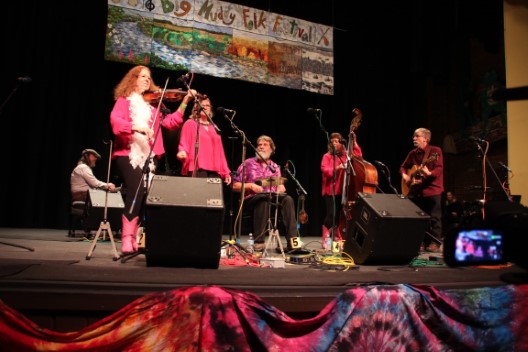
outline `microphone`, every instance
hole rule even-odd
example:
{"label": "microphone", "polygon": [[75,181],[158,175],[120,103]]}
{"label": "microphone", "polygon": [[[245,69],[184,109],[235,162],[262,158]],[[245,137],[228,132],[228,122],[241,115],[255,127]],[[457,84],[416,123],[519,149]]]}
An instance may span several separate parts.
{"label": "microphone", "polygon": [[191,75],[191,73],[187,73],[179,77],[176,81],[176,83],[187,83],[187,82]]}
{"label": "microphone", "polygon": [[374,160],[374,163],[382,167],[388,168],[383,162],[376,160]]}
{"label": "microphone", "polygon": [[24,77],[17,77],[17,81],[23,83],[31,83],[32,81],[31,77],[27,76],[22,76]]}
{"label": "microphone", "polygon": [[501,166],[501,167],[505,169],[509,172],[512,172],[512,170],[506,165],[502,162],[499,161],[497,164]]}
{"label": "microphone", "polygon": [[223,107],[218,107],[217,110],[218,113],[222,114],[226,113],[230,114],[234,114],[237,112],[234,110],[227,109]]}
{"label": "microphone", "polygon": [[307,111],[307,113],[312,114],[317,114],[321,112],[321,109],[308,108]]}
{"label": "microphone", "polygon": [[474,141],[480,143],[485,143],[486,141],[487,140],[477,137],[473,136],[469,136],[469,139],[470,141]]}

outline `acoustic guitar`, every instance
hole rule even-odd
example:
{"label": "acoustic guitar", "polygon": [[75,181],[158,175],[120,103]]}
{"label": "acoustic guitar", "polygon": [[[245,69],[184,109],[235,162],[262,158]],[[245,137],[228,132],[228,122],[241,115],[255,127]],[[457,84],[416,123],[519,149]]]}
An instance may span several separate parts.
{"label": "acoustic guitar", "polygon": [[406,173],[410,178],[408,182],[405,182],[403,178],[401,183],[402,195],[406,196],[417,191],[422,184],[423,176],[422,170],[424,166],[433,161],[438,160],[438,153],[434,153],[419,165],[415,165],[410,169],[408,169]]}

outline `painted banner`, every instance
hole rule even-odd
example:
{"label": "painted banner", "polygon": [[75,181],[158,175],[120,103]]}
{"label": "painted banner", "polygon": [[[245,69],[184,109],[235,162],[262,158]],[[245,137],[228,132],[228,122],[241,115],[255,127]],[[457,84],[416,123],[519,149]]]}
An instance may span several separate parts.
{"label": "painted banner", "polygon": [[106,60],[138,64],[178,71],[186,71],[218,77],[235,79],[333,95],[334,90],[333,61],[333,28],[299,19],[222,1],[208,0],[187,0],[183,1],[165,0],[108,0],[108,11],[105,56]]}

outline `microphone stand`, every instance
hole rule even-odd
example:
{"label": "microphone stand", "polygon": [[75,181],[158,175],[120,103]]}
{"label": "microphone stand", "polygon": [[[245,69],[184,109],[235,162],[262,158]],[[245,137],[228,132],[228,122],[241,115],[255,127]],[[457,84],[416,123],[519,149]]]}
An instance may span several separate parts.
{"label": "microphone stand", "polygon": [[[398,194],[398,192],[396,188],[392,185],[391,180],[390,170],[388,168],[385,164],[379,162],[377,163],[386,179],[388,183],[388,184],[395,194],[399,196],[400,198],[404,198],[405,197],[401,194]],[[376,187],[382,192],[380,193],[384,193],[379,186]]]}
{"label": "microphone stand", "polygon": [[284,169],[296,184],[298,189],[306,196],[307,194],[306,190],[303,188],[299,182],[295,177],[290,171],[287,166]]}
{"label": "microphone stand", "polygon": [[[299,197],[301,197],[301,193],[303,194],[302,198],[303,197],[307,196],[307,193],[300,183],[295,177],[294,175],[295,171],[295,166],[294,169],[294,173],[292,173],[289,169],[287,164],[284,168],[285,172],[289,175],[296,185],[296,190]],[[292,254],[300,254],[304,253],[304,251],[300,249],[296,249],[293,251],[289,253]],[[299,220],[299,216],[297,216],[297,221],[298,237],[301,238],[299,229],[300,227]]]}
{"label": "microphone stand", "polygon": [[[144,178],[144,184],[147,189],[148,185],[148,176],[147,176],[150,171],[150,159],[151,161],[154,146],[159,134],[163,119],[167,110],[163,108],[162,116],[157,129],[154,135],[154,138],[149,150],[149,153],[144,163],[142,173],[142,178]],[[151,127],[153,127],[158,116],[161,110],[161,106],[166,89],[168,84],[169,78],[167,78],[166,82],[159,101],[157,108],[155,112],[153,123]],[[141,187],[141,182],[139,182],[135,194],[133,201],[129,210],[129,215],[133,212],[139,191]]]}
{"label": "microphone stand", "polygon": [[0,117],[2,113],[4,108],[10,100],[14,95],[23,82],[19,81],[17,83],[11,92],[4,101],[0,107]]}
{"label": "microphone stand", "polygon": [[[335,221],[336,210],[336,206],[335,201],[336,203],[335,189],[337,176],[336,165],[336,158],[337,154],[335,146],[331,145],[333,146],[333,170],[332,193],[332,205],[333,203],[332,212],[332,228],[330,232],[332,247],[334,241],[335,235],[334,231],[336,226]],[[322,124],[322,110],[321,114],[318,119],[320,128],[325,135],[326,136],[327,144],[330,144],[329,134]],[[348,154],[347,157],[348,159]]]}
{"label": "microphone stand", "polygon": [[[160,97],[160,99],[154,115],[155,117],[151,126],[154,127],[157,118],[160,112],[161,112],[160,120],[155,132],[153,140],[149,150],[149,153],[147,157],[144,162],[141,178],[143,178],[144,191],[143,204],[145,204],[147,196],[148,196],[150,179],[149,181],[150,168],[150,164],[152,157],[154,147],[156,143],[157,139],[160,134],[162,124],[165,116],[171,110],[161,107],[165,93],[168,84],[169,78],[167,78],[164,88]],[[141,180],[137,186],[133,201],[129,210],[129,215],[133,212],[141,186]],[[122,257],[121,259],[121,263],[124,263],[142,253],[139,249],[137,252],[134,252]],[[142,224],[143,229],[145,229],[145,224]]]}
{"label": "microphone stand", "polygon": [[[335,238],[335,229],[336,225],[335,220],[336,210],[337,212],[336,205],[336,199],[335,190],[337,179],[337,148],[333,144],[332,142],[333,154],[333,163],[332,196],[332,219],[331,242],[331,246],[330,251],[333,247],[333,243]],[[330,143],[330,139],[329,138],[328,133],[326,134],[327,138],[329,144]],[[326,240],[325,242],[325,246],[326,248]]]}
{"label": "microphone stand", "polygon": [[193,168],[192,175],[193,179],[196,175],[196,172],[198,164],[198,158],[200,134],[200,111],[195,111],[196,116],[194,117],[196,121],[196,129],[195,150],[193,164]]}
{"label": "microphone stand", "polygon": [[[500,178],[491,164],[487,157],[487,150],[489,147],[489,142],[485,140],[486,144],[486,151],[483,150],[479,142],[475,141],[477,148],[481,154],[487,165],[494,175],[501,188],[505,195],[508,200],[508,201],[513,202],[512,198],[508,192],[508,191],[503,185]],[[486,196],[487,190],[486,184],[483,185],[483,190],[484,194],[483,196],[484,204],[487,200]],[[483,175],[486,171],[485,170],[485,166],[483,164]]]}
{"label": "microphone stand", "polygon": [[5,241],[0,241],[0,245],[1,244],[9,246],[16,247],[28,250],[29,251],[34,252],[35,250],[34,248],[21,245],[12,243],[4,242]]}
{"label": "microphone stand", "polygon": [[[352,163],[350,156],[348,152],[348,145],[345,145],[346,149],[347,149],[347,153],[345,153],[346,159],[346,163],[347,167],[346,170],[346,174],[349,175],[351,171],[354,178],[356,175],[355,170]],[[344,161],[339,157],[342,163]]]}
{"label": "microphone stand", "polygon": [[[230,187],[230,201],[229,220],[230,218],[229,225],[229,241],[232,241],[233,237],[234,230],[233,215],[233,192],[234,194],[233,187],[233,182],[231,182]],[[234,158],[234,142],[239,138],[236,136],[229,136],[228,138],[231,142],[231,178],[233,179],[236,173],[235,169]]]}
{"label": "microphone stand", "polygon": [[201,101],[197,95],[192,92],[191,87],[191,83],[193,78],[191,78],[191,82],[187,82],[186,76],[180,77],[184,83],[186,87],[188,92],[190,92],[193,97],[193,102],[199,106],[199,109],[195,110],[196,116],[194,116],[197,124],[196,140],[195,145],[195,156],[193,161],[194,165],[193,168],[192,177],[195,177],[196,173],[196,168],[198,160],[199,144],[199,136],[200,114],[203,112],[206,117],[217,133],[217,134],[221,135],[221,131],[218,127],[213,121],[211,115],[206,112],[201,104]]}

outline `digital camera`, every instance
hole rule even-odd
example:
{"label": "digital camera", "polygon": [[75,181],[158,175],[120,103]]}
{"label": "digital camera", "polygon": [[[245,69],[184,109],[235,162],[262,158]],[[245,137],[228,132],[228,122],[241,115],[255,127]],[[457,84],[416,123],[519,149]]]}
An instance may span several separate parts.
{"label": "digital camera", "polygon": [[506,263],[505,255],[504,236],[504,231],[500,229],[462,228],[457,228],[446,237],[450,239],[444,242],[444,259],[447,265],[452,266],[496,265]]}
{"label": "digital camera", "polygon": [[483,211],[484,219],[477,223],[455,228],[448,232],[444,239],[443,247],[444,261],[449,266],[501,265],[510,262],[528,270],[528,257],[525,253],[524,239],[528,234],[528,209],[520,204],[507,201],[493,201],[485,205]]}

